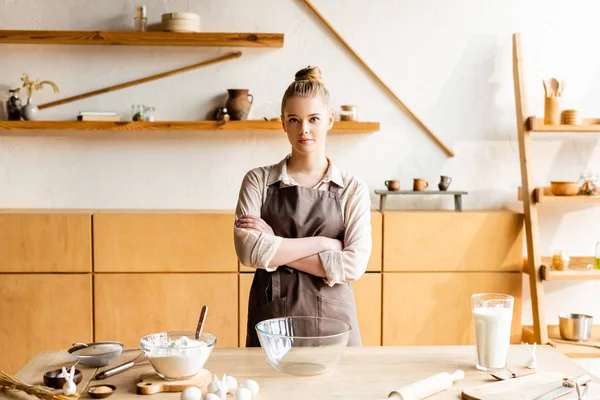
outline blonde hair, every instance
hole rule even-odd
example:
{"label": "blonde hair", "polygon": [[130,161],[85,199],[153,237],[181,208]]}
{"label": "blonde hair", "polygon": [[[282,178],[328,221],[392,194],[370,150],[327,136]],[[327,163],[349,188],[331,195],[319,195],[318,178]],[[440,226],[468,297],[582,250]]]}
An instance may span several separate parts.
{"label": "blonde hair", "polygon": [[284,94],[281,107],[281,115],[283,116],[286,103],[288,98],[295,96],[306,97],[321,97],[329,110],[329,94],[323,82],[321,72],[319,68],[309,66],[296,72],[295,77],[295,81],[290,84]]}

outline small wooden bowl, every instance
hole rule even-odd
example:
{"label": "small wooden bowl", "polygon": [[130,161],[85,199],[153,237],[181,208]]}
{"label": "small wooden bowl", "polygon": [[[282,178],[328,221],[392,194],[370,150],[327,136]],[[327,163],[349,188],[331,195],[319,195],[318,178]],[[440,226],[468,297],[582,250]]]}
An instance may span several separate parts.
{"label": "small wooden bowl", "polygon": [[[92,398],[98,398],[100,399],[108,397],[112,395],[116,390],[116,386],[112,385],[102,384],[98,385],[96,385],[88,387],[87,392]],[[96,389],[101,387],[107,387],[111,389],[111,391],[101,392],[97,392]]]}
{"label": "small wooden bowl", "polygon": [[[45,385],[51,388],[58,389],[62,389],[65,383],[66,382],[64,378],[57,376],[63,371],[60,369],[56,370],[48,371],[43,375],[43,381]],[[82,375],[81,370],[75,369],[74,382],[77,386],[82,380]]]}
{"label": "small wooden bowl", "polygon": [[553,195],[558,196],[576,196],[579,192],[579,182],[556,182],[552,181],[550,186],[550,190]]}

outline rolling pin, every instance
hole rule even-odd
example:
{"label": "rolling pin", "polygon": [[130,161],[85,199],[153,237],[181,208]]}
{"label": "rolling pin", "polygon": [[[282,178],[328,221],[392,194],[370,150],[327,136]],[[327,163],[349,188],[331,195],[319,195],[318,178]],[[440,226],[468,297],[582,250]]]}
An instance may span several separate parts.
{"label": "rolling pin", "polygon": [[464,372],[461,370],[456,370],[453,374],[446,373],[446,372],[434,375],[410,384],[397,391],[393,391],[388,395],[388,399],[403,400],[419,400],[423,399],[450,388],[454,382],[464,378]]}

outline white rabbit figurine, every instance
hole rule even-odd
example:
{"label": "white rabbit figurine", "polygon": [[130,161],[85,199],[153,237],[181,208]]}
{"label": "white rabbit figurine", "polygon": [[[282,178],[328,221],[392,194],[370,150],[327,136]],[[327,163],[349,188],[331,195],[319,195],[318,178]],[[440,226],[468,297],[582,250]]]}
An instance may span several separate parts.
{"label": "white rabbit figurine", "polygon": [[75,368],[76,367],[72,366],[68,374],[66,370],[63,366],[62,368],[62,372],[57,376],[64,378],[66,382],[63,386],[62,391],[63,389],[63,394],[67,396],[76,394],[76,385],[74,382]]}
{"label": "white rabbit figurine", "polygon": [[527,361],[526,366],[528,368],[533,369],[537,368],[536,354],[536,343],[535,343],[531,346],[527,343],[525,343],[530,356],[529,360]]}

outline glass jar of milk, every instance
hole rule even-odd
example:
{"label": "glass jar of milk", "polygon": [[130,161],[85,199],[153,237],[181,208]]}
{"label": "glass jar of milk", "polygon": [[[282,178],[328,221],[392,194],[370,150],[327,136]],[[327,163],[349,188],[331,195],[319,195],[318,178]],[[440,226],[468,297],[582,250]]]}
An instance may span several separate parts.
{"label": "glass jar of milk", "polygon": [[511,329],[514,301],[514,297],[506,294],[483,293],[472,295],[472,310],[474,322],[476,346],[476,368],[483,371],[493,371],[505,369],[507,365],[507,356],[510,343]]}

